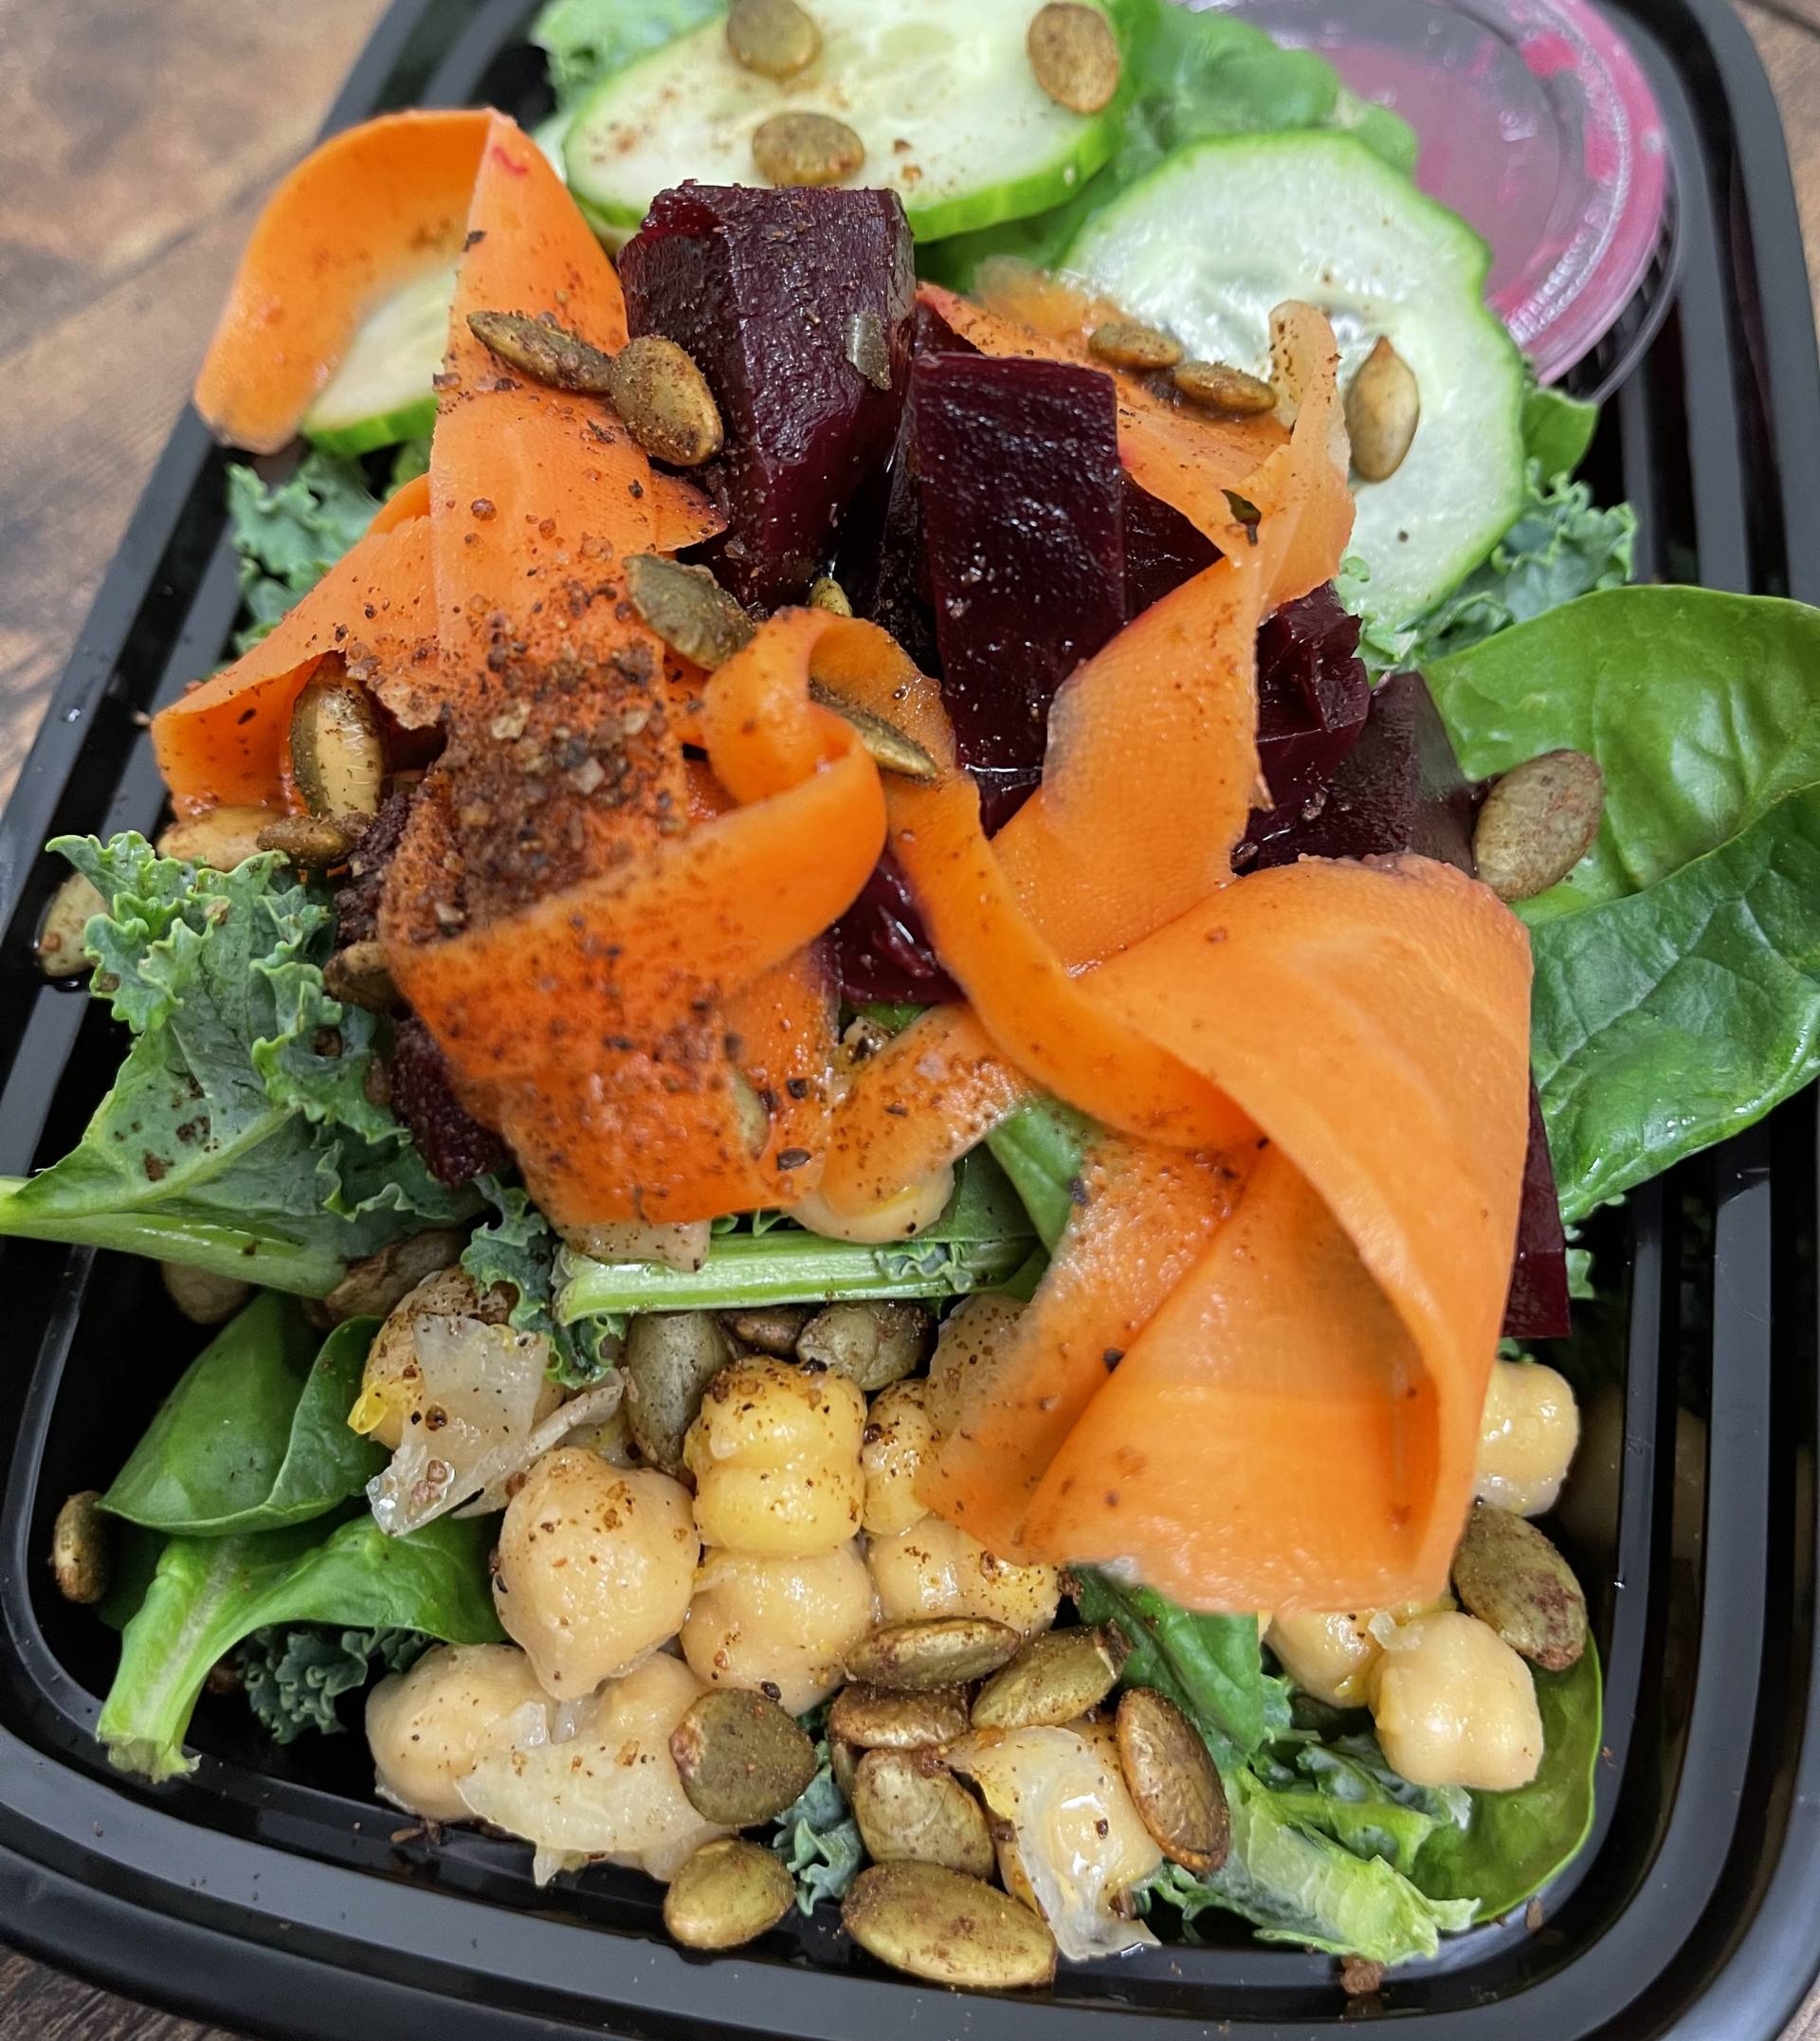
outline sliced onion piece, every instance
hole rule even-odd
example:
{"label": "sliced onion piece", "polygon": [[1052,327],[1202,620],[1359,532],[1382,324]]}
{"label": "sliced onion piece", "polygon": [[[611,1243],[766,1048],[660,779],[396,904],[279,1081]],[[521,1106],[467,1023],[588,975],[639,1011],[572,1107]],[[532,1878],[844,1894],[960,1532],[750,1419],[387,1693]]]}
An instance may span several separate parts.
{"label": "sliced onion piece", "polygon": [[602,1424],[616,1413],[624,1397],[625,1378],[616,1372],[606,1379],[566,1401],[534,1429],[517,1464],[493,1477],[479,1496],[455,1513],[462,1518],[473,1517],[503,1510],[510,1499],[510,1487],[515,1476],[527,1468],[582,1427]]}

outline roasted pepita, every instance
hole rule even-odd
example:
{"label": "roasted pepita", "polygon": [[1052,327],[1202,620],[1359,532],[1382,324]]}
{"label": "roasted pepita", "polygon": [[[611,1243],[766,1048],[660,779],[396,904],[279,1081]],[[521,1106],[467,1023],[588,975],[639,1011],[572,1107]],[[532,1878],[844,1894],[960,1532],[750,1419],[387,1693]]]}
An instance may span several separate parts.
{"label": "roasted pepita", "polygon": [[88,975],[93,965],[83,947],[83,935],[89,920],[107,911],[107,903],[97,888],[81,873],[71,872],[59,885],[48,905],[37,938],[34,956],[44,975],[54,979]]}
{"label": "roasted pepita", "polygon": [[57,1588],[64,1600],[89,1606],[103,1599],[110,1584],[111,1523],[100,1508],[100,1491],[90,1489],[72,1494],[59,1509],[52,1528],[51,1565]]}
{"label": "roasted pepita", "polygon": [[1089,337],[1088,344],[1091,354],[1112,366],[1140,372],[1171,369],[1182,361],[1184,350],[1172,337],[1136,321],[1116,319],[1101,322]]}
{"label": "roasted pepita", "polygon": [[1228,416],[1256,416],[1268,412],[1275,408],[1276,396],[1270,383],[1227,363],[1193,360],[1180,362],[1172,372],[1171,380],[1180,394],[1198,407]]}
{"label": "roasted pepita", "polygon": [[331,997],[373,1011],[387,1012],[399,1006],[399,995],[389,968],[385,948],[376,938],[364,938],[334,953],[323,969],[323,984]]}
{"label": "roasted pepita", "polygon": [[828,1305],[810,1320],[798,1339],[796,1351],[800,1360],[816,1362],[851,1379],[864,1392],[870,1394],[913,1373],[930,1344],[934,1328],[929,1312],[919,1305],[891,1302],[854,1302]]}
{"label": "roasted pepita", "polygon": [[1361,480],[1374,483],[1389,480],[1399,469],[1412,443],[1420,419],[1420,394],[1416,377],[1386,337],[1380,337],[1355,376],[1344,397],[1344,418],[1351,445],[1352,465]]}
{"label": "roasted pepita", "polygon": [[1561,1672],[1575,1663],[1584,1651],[1587,1624],[1585,1596],[1569,1564],[1545,1535],[1523,1517],[1488,1503],[1473,1509],[1453,1563],[1453,1579],[1461,1603],[1518,1653],[1546,1670]]}
{"label": "roasted pepita", "polygon": [[869,384],[882,392],[890,392],[893,380],[889,348],[883,322],[876,311],[861,310],[849,315],[845,324],[844,346],[846,360]]}
{"label": "roasted pepita", "polygon": [[291,762],[296,784],[312,814],[326,817],[376,812],[383,797],[386,761],[383,738],[376,712],[364,690],[341,680],[318,679],[307,683],[297,698],[290,722]]}
{"label": "roasted pepita", "polygon": [[856,703],[826,684],[811,679],[808,686],[811,699],[841,717],[852,726],[865,750],[882,768],[916,781],[932,781],[939,771],[933,757],[920,744],[887,720]]}
{"label": "roasted pepita", "polygon": [[813,1778],[817,1768],[813,1743],[779,1704],[760,1692],[720,1687],[701,1695],[689,1708],[669,1737],[669,1748],[687,1799],[707,1821],[742,1829],[771,1820],[796,1800]]}
{"label": "roasted pepita", "polygon": [[727,19],[726,37],[729,51],[740,66],[779,82],[792,77],[815,62],[823,42],[813,18],[794,0],[734,0]]}
{"label": "roasted pepita", "polygon": [[1177,1706],[1153,1688],[1132,1686],[1120,1698],[1114,1728],[1119,1759],[1128,1792],[1147,1831],[1167,1856],[1200,1876],[1212,1872],[1224,1862],[1229,1843],[1229,1814],[1224,1788],[1202,1737]]}
{"label": "roasted pepita", "polygon": [[658,555],[633,555],[625,561],[626,594],[640,617],[664,643],[695,664],[712,671],[750,642],[757,628],[745,610],[704,567],[684,565]]}
{"label": "roasted pepita", "polygon": [[902,1861],[874,1867],[862,1873],[842,1908],[843,1924],[857,1942],[882,1962],[931,1981],[974,1990],[1042,1988],[1053,1979],[1057,1952],[1050,1931],[1037,1915],[985,1882],[932,1864]]}
{"label": "roasted pepita", "polygon": [[385,1317],[427,1278],[458,1263],[466,1242],[466,1233],[451,1229],[436,1229],[403,1239],[354,1264],[323,1302],[328,1315],[335,1323],[358,1316]]}
{"label": "roasted pepita", "polygon": [[759,1844],[734,1837],[708,1842],[683,1862],[666,1889],[663,1910],[665,1926],[674,1940],[687,1947],[708,1950],[729,1949],[753,1941],[777,1923],[795,1901],[794,1880],[780,1859]]}
{"label": "roasted pepita", "polygon": [[1112,1628],[1082,1627],[1046,1632],[1030,1639],[1009,1664],[986,1682],[975,1698],[971,1720],[975,1728],[1007,1730],[1070,1723],[1101,1703],[1111,1691],[1129,1649],[1121,1632]]}
{"label": "roasted pepita", "polygon": [[700,368],[686,351],[671,340],[655,335],[632,338],[612,359],[610,397],[630,434],[648,456],[671,465],[695,467],[713,458],[724,444],[724,428],[719,406]]}
{"label": "roasted pepita", "polygon": [[967,1732],[970,1717],[966,1687],[957,1685],[916,1692],[894,1691],[856,1682],[844,1687],[831,1703],[828,1722],[829,1736],[863,1750],[907,1750],[938,1746]]}
{"label": "roasted pepita", "polygon": [[896,1691],[919,1692],[970,1683],[996,1671],[1015,1654],[1021,1640],[1016,1630],[988,1618],[957,1616],[913,1620],[886,1625],[873,1631],[848,1653],[846,1667],[849,1677]]}
{"label": "roasted pepita", "polygon": [[519,313],[482,310],[468,314],[469,330],[503,363],[541,384],[577,393],[610,395],[612,388],[613,357],[547,318],[534,318]]}
{"label": "roasted pepita", "polygon": [[809,595],[809,606],[843,617],[853,616],[852,604],[839,582],[830,575],[822,575],[811,584]]}
{"label": "roasted pepita", "polygon": [[194,1324],[212,1326],[227,1322],[250,1300],[253,1286],[238,1279],[217,1275],[184,1264],[167,1263],[160,1265],[160,1276],[167,1294],[181,1315]]}
{"label": "roasted pepita", "polygon": [[721,1323],[741,1345],[789,1359],[795,1354],[797,1339],[813,1315],[809,1306],[776,1305],[723,1313]]}
{"label": "roasted pepita", "polygon": [[700,1409],[704,1393],[716,1375],[733,1358],[733,1347],[716,1320],[705,1312],[644,1313],[631,1320],[621,1364],[627,1378],[626,1406],[633,1438],[647,1462],[675,1476],[684,1470],[683,1440]]}
{"label": "roasted pepita", "polygon": [[1565,879],[1596,840],[1602,814],[1604,783],[1601,767],[1590,755],[1563,748],[1528,760],[1499,779],[1483,802],[1474,831],[1473,847],[1479,879],[1502,900],[1516,902],[1531,898]]}
{"label": "roasted pepita", "polygon": [[752,150],[756,170],[774,187],[800,186],[821,187],[838,184],[860,170],[865,158],[864,141],[850,126],[828,115],[799,110],[776,114],[760,124],[752,135]]}
{"label": "roasted pepita", "polygon": [[990,1878],[996,1861],[986,1814],[974,1795],[929,1753],[874,1748],[859,1759],[851,1794],[852,1809],[868,1853],[876,1863],[904,1860],[935,1864],[982,1879]]}
{"label": "roasted pepita", "polygon": [[257,839],[259,849],[277,851],[294,864],[308,869],[325,869],[345,862],[358,837],[338,816],[305,814],[281,816],[262,829]]}
{"label": "roasted pepita", "polygon": [[1035,13],[1027,35],[1027,52],[1036,81],[1048,97],[1075,113],[1088,115],[1101,111],[1111,100],[1119,85],[1121,65],[1119,46],[1107,18],[1097,8],[1053,0]]}

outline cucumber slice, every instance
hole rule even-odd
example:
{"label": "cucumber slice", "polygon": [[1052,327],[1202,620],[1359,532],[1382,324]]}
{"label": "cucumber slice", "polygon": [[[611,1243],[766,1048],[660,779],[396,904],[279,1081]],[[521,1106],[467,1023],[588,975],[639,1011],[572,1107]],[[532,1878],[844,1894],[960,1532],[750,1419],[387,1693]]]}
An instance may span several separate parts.
{"label": "cucumber slice", "polygon": [[1287,298],[1310,301],[1329,316],[1340,345],[1342,388],[1382,334],[1416,374],[1422,418],[1408,456],[1388,482],[1356,484],[1357,514],[1351,548],[1369,573],[1352,594],[1369,621],[1392,629],[1417,616],[1482,561],[1524,507],[1524,365],[1519,350],[1483,299],[1490,254],[1470,228],[1395,173],[1355,136],[1310,132],[1211,140],[1179,152],[1088,222],[1067,250],[1064,263],[1133,315],[1169,330],[1194,354],[1267,374],[1267,314]]}
{"label": "cucumber slice", "polygon": [[326,452],[353,457],[430,432],[435,423],[436,401],[431,381],[441,369],[455,282],[455,264],[420,275],[381,301],[363,322],[347,354],[301,423],[302,434]]}
{"label": "cucumber slice", "polygon": [[1096,116],[1074,115],[1048,98],[1035,81],[1025,47],[1034,0],[814,0],[812,12],[823,38],[822,55],[798,77],[781,83],[740,67],[727,50],[723,18],[719,17],[604,80],[577,113],[564,150],[569,183],[595,226],[623,234],[640,225],[656,192],[692,179],[708,184],[762,184],[750,147],[754,129],[780,111],[816,111],[832,115],[859,133],[867,154],[854,183],[899,192],[918,239],[931,241],[1042,210],[1062,201],[1108,158],[1117,141],[1117,105]]}

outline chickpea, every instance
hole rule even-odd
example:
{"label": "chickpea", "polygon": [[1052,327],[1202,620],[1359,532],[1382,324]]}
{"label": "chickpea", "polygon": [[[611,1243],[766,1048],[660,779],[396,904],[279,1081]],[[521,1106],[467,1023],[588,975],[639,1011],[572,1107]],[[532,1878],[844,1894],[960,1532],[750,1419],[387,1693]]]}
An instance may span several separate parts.
{"label": "chickpea", "polygon": [[1265,1639],[1295,1685],[1320,1701],[1343,1708],[1363,1705],[1371,1671],[1382,1649],[1367,1627],[1372,1612],[1364,1611],[1353,1613],[1295,1613],[1276,1615],[1269,1623]]}
{"label": "chickpea", "polygon": [[711,1685],[770,1690],[789,1713],[800,1714],[833,1693],[842,1683],[845,1655],[875,1624],[873,1584],[855,1544],[848,1543],[830,1553],[793,1558],[711,1551],[704,1558],[681,1640],[684,1656],[698,1676]]}
{"label": "chickpea", "polygon": [[921,1459],[934,1448],[934,1430],[926,1405],[926,1383],[919,1378],[892,1383],[872,1400],[863,1438],[861,1460],[864,1477],[863,1522],[867,1533],[891,1537],[909,1529],[928,1513],[915,1490]]}
{"label": "chickpea", "polygon": [[[438,1269],[419,1283],[386,1317],[374,1337],[364,1366],[361,1395],[348,1422],[390,1451],[397,1451],[410,1419],[422,1398],[422,1383],[415,1345],[415,1321],[421,1317],[474,1317],[492,1324],[504,1324],[509,1305],[508,1295],[495,1288],[482,1297],[459,1265]],[[534,1422],[551,1415],[562,1400],[561,1385],[547,1379],[540,1389]]]}
{"label": "chickpea", "polygon": [[1496,1361],[1486,1392],[1477,1459],[1476,1498],[1526,1516],[1539,1515],[1554,1505],[1579,1439],[1579,1415],[1572,1386],[1555,1370],[1540,1363]]}
{"label": "chickpea", "polygon": [[877,1206],[857,1213],[836,1213],[815,1191],[805,1194],[792,1209],[792,1216],[811,1231],[828,1238],[870,1245],[888,1243],[911,1238],[930,1228],[941,1215],[954,1196],[956,1178],[953,1166],[945,1166],[891,1195]]}
{"label": "chickpea", "polygon": [[675,1634],[686,1615],[700,1550],[686,1489],[654,1469],[618,1469],[591,1450],[564,1446],[545,1454],[532,1467],[501,1522],[494,1583],[496,1605],[504,1630],[526,1649],[543,1688],[557,1698],[578,1699],[607,1679],[625,1674]]}
{"label": "chickpea", "polygon": [[975,1380],[1012,1337],[1025,1305],[1016,1300],[988,1292],[965,1300],[943,1321],[929,1366],[925,1402],[937,1439],[957,1430]]}
{"label": "chickpea", "polygon": [[524,1652],[509,1645],[433,1646],[406,1673],[389,1675],[374,1687],[367,1700],[365,1723],[381,1795],[428,1819],[463,1822],[471,1816],[457,1786],[489,1750],[509,1745],[514,1719],[529,1705],[543,1711],[549,1703]]}
{"label": "chickpea", "polygon": [[810,1372],[765,1355],[753,1355],[723,1368],[711,1383],[684,1443],[684,1460],[697,1481],[696,1520],[706,1542],[742,1553],[800,1558],[833,1551],[850,1540],[861,1524],[863,1489],[860,1454],[865,1413],[864,1397],[849,1379],[830,1372]]}
{"label": "chickpea", "polygon": [[1543,1731],[1531,1673],[1520,1657],[1485,1624],[1465,1613],[1443,1612],[1419,1618],[1392,1631],[1373,1674],[1370,1700],[1379,1741],[1393,1769],[1414,1784],[1507,1791],[1525,1785],[1536,1777],[1543,1753]]}
{"label": "chickpea", "polygon": [[1001,1559],[965,1533],[929,1514],[897,1537],[869,1537],[866,1560],[878,1595],[882,1623],[963,1614],[1004,1622],[1028,1637],[1050,1628],[1060,1601],[1059,1578],[1055,1568],[1045,1565],[1019,1566]]}

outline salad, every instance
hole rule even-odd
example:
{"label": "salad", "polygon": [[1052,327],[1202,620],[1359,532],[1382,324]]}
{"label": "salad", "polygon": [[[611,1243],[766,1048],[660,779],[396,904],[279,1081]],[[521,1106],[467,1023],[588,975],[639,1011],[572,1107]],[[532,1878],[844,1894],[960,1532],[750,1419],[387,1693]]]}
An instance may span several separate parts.
{"label": "salad", "polygon": [[1580,1433],[1573,1317],[1607,1308],[1582,1225],[1650,1176],[1767,1113],[1820,1067],[1820,773],[1808,702],[1820,626],[1794,603],[1630,584],[1633,518],[1575,480],[1596,415],[1537,382],[1484,302],[1484,247],[1412,183],[1413,137],[1311,55],[1165,1],[553,0],[538,21],[558,110],[534,136],[492,110],[388,115],[327,141],[281,186],[256,227],[195,392],[224,442],[285,462],[229,470],[246,616],[232,657],[153,721],[173,818],[158,838],[70,839],[40,959],[107,1002],[128,1036],[118,1078],[67,1157],[0,1190],[0,1231],[153,1257],[179,1311],[213,1331],[129,1457],[58,1516],[57,1583],[120,1633],[98,1735],[116,1766],[155,1785],[193,1768],[192,1717],[241,1695],[277,1742],[364,1723],[379,1795],[425,1826],[476,1823],[525,1844],[539,1885],[610,1862],[657,1878],[679,1941],[728,1949],[824,1904],[874,1959],[938,1983],[1016,1989],[1232,1920],[1341,1960],[1349,1992],[1532,1900],[1584,1844],[1601,1740],[1600,1670],[1580,1581],[1547,1530]]}

